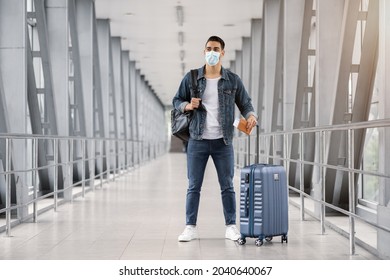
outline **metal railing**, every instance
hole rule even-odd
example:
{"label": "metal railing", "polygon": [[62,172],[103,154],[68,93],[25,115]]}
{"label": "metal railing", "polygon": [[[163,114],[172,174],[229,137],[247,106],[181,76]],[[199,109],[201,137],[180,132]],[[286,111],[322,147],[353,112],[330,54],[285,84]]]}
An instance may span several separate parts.
{"label": "metal railing", "polygon": [[[0,215],[5,215],[5,226],[0,226],[0,232],[5,230],[7,236],[11,236],[11,230],[12,226],[31,219],[37,223],[39,213],[52,209],[57,210],[60,198],[64,198],[60,202],[72,202],[74,198],[80,196],[84,197],[87,191],[94,190],[96,186],[104,187],[103,185],[139,165],[167,152],[167,142],[161,141],[148,142],[144,141],[119,139],[47,136],[19,134],[0,134],[0,198],[3,206],[0,210]],[[38,209],[38,202],[50,200],[49,205],[42,209]],[[40,179],[40,172],[46,172],[49,182]],[[47,159],[46,164],[42,164],[42,152]],[[75,168],[79,179],[73,179]],[[17,216],[11,224],[12,215]],[[62,187],[60,189],[57,183],[61,183]],[[58,177],[61,170],[62,178]],[[46,191],[41,190],[45,187]]]}
{"label": "metal railing", "polygon": [[[354,156],[355,152],[355,131],[363,129],[383,128],[390,127],[390,119],[383,119],[364,122],[327,126],[296,129],[289,131],[280,131],[269,133],[261,133],[259,136],[259,146],[253,143],[255,137],[251,136],[241,135],[235,138],[236,166],[240,168],[251,163],[267,163],[271,160],[278,162],[286,168],[287,175],[289,172],[289,168],[291,163],[295,164],[299,170],[298,176],[299,186],[294,186],[288,182],[289,190],[299,194],[300,201],[299,205],[301,220],[304,220],[305,206],[305,198],[309,199],[320,205],[319,218],[321,226],[321,234],[325,233],[326,208],[329,208],[349,217],[349,231],[350,255],[355,254],[355,218],[373,227],[384,231],[390,234],[390,228],[378,224],[360,215],[356,215],[356,188],[355,183],[356,175],[366,175],[373,176],[384,179],[390,179],[390,175],[383,172],[378,172],[355,168],[354,164],[355,160]],[[347,210],[332,204],[325,201],[325,193],[326,187],[325,183],[326,171],[329,169],[348,173],[348,187],[349,209]],[[347,135],[346,140],[347,162],[347,166],[333,165],[327,163],[327,141],[331,132],[344,131]],[[309,194],[304,191],[304,171],[305,165],[309,165],[317,169],[321,192],[320,198]],[[305,135],[315,133],[315,141],[317,156],[313,161],[308,161],[304,159],[305,145]],[[290,143],[294,134],[298,136],[299,159],[295,159],[291,158]],[[275,147],[280,147],[280,154],[275,153]],[[271,145],[273,147],[272,154],[269,153]],[[250,149],[251,145],[255,147],[252,152]]]}

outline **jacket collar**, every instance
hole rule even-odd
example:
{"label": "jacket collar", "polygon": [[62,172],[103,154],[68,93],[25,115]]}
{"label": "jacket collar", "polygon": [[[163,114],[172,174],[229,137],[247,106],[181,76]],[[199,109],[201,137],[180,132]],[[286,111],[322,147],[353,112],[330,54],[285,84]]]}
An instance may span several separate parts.
{"label": "jacket collar", "polygon": [[[205,68],[206,67],[204,64],[204,66],[198,69],[198,81],[200,78],[204,78]],[[222,65],[221,72],[221,78],[225,80],[229,80],[227,73],[227,71]]]}

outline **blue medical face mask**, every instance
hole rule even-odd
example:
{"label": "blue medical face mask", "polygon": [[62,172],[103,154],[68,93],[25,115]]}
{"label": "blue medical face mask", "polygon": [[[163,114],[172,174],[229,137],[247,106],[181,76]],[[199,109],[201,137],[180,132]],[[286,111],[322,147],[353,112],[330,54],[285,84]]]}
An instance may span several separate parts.
{"label": "blue medical face mask", "polygon": [[211,66],[215,66],[219,61],[220,53],[218,52],[212,51],[208,51],[210,52],[206,52],[205,57],[206,63]]}

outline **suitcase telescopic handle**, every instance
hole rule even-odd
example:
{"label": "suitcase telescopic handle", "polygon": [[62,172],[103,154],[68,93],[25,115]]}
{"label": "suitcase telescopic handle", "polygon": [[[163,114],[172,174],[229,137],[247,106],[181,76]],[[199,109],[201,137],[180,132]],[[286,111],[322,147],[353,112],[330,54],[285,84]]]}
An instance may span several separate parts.
{"label": "suitcase telescopic handle", "polygon": [[[255,158],[255,163],[258,163],[259,161],[259,126],[260,125],[256,124],[256,137]],[[250,137],[252,136],[248,135],[248,155],[247,153],[248,160],[249,165],[250,163],[250,142],[251,144]]]}

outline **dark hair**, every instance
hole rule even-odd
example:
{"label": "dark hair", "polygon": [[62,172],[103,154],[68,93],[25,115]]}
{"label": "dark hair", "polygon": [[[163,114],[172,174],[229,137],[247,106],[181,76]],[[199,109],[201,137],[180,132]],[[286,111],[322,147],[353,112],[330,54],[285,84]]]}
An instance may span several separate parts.
{"label": "dark hair", "polygon": [[224,50],[225,44],[225,43],[220,37],[216,36],[212,36],[207,40],[206,44],[206,46],[208,42],[213,41],[219,42],[221,45],[222,50]]}

